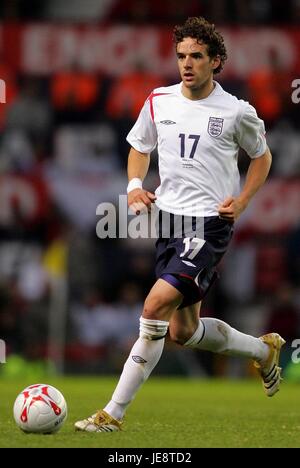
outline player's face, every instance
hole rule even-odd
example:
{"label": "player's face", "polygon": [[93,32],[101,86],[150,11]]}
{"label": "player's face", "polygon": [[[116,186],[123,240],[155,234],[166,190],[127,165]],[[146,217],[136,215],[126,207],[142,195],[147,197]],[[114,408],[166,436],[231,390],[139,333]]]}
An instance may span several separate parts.
{"label": "player's face", "polygon": [[191,90],[196,90],[202,87],[212,75],[214,70],[220,63],[220,58],[210,58],[207,52],[207,45],[198,43],[196,39],[189,37],[183,39],[183,41],[177,44],[177,57],[179,70],[183,84],[187,88]]}

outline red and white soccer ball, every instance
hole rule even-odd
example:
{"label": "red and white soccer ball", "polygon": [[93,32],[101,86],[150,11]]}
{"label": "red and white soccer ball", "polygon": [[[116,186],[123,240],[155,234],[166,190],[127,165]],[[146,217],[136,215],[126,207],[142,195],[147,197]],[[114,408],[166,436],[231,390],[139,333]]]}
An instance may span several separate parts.
{"label": "red and white soccer ball", "polygon": [[15,401],[13,410],[15,422],[24,432],[31,433],[38,433],[47,434],[57,432],[62,426],[67,416],[67,404],[61,392],[54,387],[46,384],[37,384],[26,387],[18,396]]}

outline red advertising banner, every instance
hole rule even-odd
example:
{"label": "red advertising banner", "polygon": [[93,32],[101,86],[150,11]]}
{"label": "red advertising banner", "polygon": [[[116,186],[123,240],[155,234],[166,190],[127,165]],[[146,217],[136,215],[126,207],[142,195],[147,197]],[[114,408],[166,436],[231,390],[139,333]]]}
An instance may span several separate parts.
{"label": "red advertising banner", "polygon": [[[172,30],[167,28],[139,27],[120,25],[106,27],[58,25],[47,23],[41,24],[6,24],[0,25],[0,50],[2,50],[2,59],[14,69],[30,74],[46,75],[75,64],[88,70],[115,76],[131,71],[136,61],[143,61],[148,70],[167,77],[177,76],[176,63],[172,41]],[[244,78],[252,71],[268,65],[270,60],[270,55],[275,53],[284,71],[300,76],[300,29],[274,28],[219,28],[224,36],[228,51],[229,58],[222,77]]]}
{"label": "red advertising banner", "polygon": [[252,233],[277,234],[283,233],[300,226],[300,181],[298,178],[289,180],[281,179],[269,179],[254,197],[247,209],[243,214],[237,224],[237,229],[245,230]]}
{"label": "red advertising banner", "polygon": [[47,186],[40,173],[36,175],[32,174],[27,176],[23,175],[0,175],[0,225],[7,227],[13,225],[17,220],[27,226],[32,225],[39,222],[47,216],[49,207],[49,198]]}
{"label": "red advertising banner", "polygon": [[[93,228],[97,223],[96,209],[98,204],[104,202],[118,203],[118,195],[122,193],[125,185],[124,175],[120,173],[106,176],[103,182],[103,176],[84,177],[71,176],[64,173],[55,171],[47,176],[43,173],[29,176],[6,175],[0,176],[0,225],[4,226],[9,225],[13,222],[16,212],[27,223],[34,223],[46,218],[49,208],[50,198],[54,199],[56,203],[70,220],[82,228]],[[266,235],[283,234],[300,226],[300,179],[285,179],[275,178],[267,181],[255,196],[236,224],[236,231],[243,234],[243,239],[256,233]]]}

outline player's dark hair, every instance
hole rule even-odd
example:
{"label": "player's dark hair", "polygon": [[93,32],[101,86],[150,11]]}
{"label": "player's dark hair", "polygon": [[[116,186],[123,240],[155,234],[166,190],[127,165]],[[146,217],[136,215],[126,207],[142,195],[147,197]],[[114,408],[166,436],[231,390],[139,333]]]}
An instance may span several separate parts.
{"label": "player's dark hair", "polygon": [[182,42],[184,38],[189,37],[196,39],[198,43],[203,43],[207,45],[208,54],[211,59],[219,55],[222,63],[214,70],[214,74],[221,72],[227,59],[227,54],[226,49],[222,35],[215,29],[215,25],[210,23],[202,17],[189,17],[183,25],[175,25],[173,32],[173,40],[176,47],[178,43]]}

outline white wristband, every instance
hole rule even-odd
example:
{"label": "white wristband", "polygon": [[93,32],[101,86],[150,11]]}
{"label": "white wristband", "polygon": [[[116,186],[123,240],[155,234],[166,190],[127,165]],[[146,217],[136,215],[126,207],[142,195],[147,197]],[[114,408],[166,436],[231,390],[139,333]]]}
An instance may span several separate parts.
{"label": "white wristband", "polygon": [[127,187],[127,193],[128,193],[135,189],[142,189],[142,180],[138,178],[134,178],[132,179],[131,179]]}

